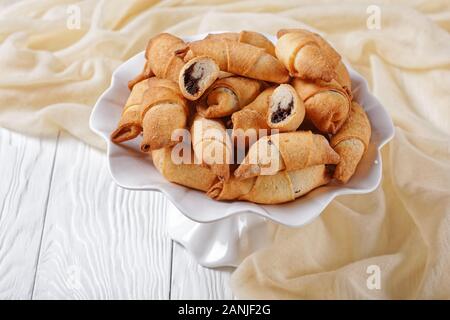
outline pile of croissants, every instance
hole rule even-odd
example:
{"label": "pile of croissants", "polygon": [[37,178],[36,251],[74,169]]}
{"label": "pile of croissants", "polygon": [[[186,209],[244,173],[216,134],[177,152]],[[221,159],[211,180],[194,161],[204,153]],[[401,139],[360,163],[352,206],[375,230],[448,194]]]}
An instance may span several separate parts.
{"label": "pile of croissants", "polygon": [[[371,135],[370,122],[363,108],[353,100],[350,76],[339,55],[332,46],[319,35],[303,29],[283,29],[278,31],[275,45],[262,34],[250,31],[210,34],[201,40],[187,43],[172,34],[162,33],[149,40],[145,53],[145,64],[141,73],[127,85],[131,91],[116,129],[110,137],[115,144],[142,136],[141,151],[150,154],[156,168],[169,181],[205,192],[210,197],[217,200],[244,200],[265,204],[275,204],[291,201],[333,180],[344,184],[351,178],[368,147]],[[173,139],[173,132],[179,129],[190,130],[189,149],[193,161],[183,162],[173,161],[173,150],[180,142]],[[220,152],[202,152],[206,147]],[[246,137],[246,132],[255,132],[254,137]],[[215,134],[209,134],[209,129],[214,129]],[[238,139],[246,143],[235,144]]]}

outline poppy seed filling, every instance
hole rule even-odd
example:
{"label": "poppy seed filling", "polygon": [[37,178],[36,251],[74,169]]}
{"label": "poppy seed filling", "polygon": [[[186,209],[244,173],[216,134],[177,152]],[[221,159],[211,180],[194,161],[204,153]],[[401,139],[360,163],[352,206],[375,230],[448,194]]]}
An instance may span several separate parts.
{"label": "poppy seed filling", "polygon": [[196,63],[194,63],[186,69],[183,76],[184,82],[185,87],[187,92],[192,95],[195,95],[199,90],[199,82],[204,75],[204,68]]}
{"label": "poppy seed filling", "polygon": [[325,166],[326,172],[329,176],[333,176],[336,169],[336,165],[334,164],[326,164]]}
{"label": "poppy seed filling", "polygon": [[292,113],[293,105],[293,100],[291,97],[291,99],[287,105],[283,105],[282,103],[284,102],[280,101],[279,101],[274,112],[272,112],[271,117],[271,122],[274,123],[278,123],[284,120]]}

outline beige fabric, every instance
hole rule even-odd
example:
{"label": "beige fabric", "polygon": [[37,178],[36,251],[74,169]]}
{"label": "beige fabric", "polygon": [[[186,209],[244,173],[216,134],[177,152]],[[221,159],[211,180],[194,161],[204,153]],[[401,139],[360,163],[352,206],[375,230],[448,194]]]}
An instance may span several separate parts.
{"label": "beige fabric", "polygon": [[[396,126],[396,138],[383,150],[384,174],[382,186],[369,195],[345,196],[334,201],[317,220],[299,230],[279,227],[274,245],[247,258],[231,277],[234,293],[243,298],[450,298],[450,35],[450,10],[448,1],[396,1],[394,6],[378,0],[382,20],[380,31],[366,28],[367,9],[374,1],[359,1],[354,4],[326,1],[279,1],[275,0],[231,1],[121,1],[72,1],[81,8],[81,30],[68,30],[66,26],[70,1],[21,1],[13,4],[9,1],[0,2],[0,125],[30,134],[49,133],[62,128],[90,144],[101,147],[102,143],[88,128],[88,119],[91,108],[99,95],[109,84],[111,73],[121,62],[143,49],[149,37],[165,29],[179,36],[215,30],[239,31],[245,29],[274,33],[280,28],[313,27],[320,31],[352,65],[368,79],[375,94],[390,112]],[[381,290],[369,290],[365,283],[370,275],[365,272],[370,265],[377,265],[381,272]]]}

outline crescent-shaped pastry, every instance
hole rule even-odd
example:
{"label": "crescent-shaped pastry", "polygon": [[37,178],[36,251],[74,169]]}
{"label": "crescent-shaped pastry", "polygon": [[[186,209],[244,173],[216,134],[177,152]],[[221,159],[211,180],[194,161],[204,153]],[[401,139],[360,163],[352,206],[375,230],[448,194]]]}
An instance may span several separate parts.
{"label": "crescent-shaped pastry", "polygon": [[295,132],[283,133],[262,137],[254,144],[250,148],[244,160],[233,174],[239,179],[246,179],[254,176],[263,175],[272,175],[283,170],[289,171],[301,169],[314,165],[325,164],[337,164],[340,159],[339,155],[333,150],[324,136],[307,131],[297,131]]}
{"label": "crescent-shaped pastry", "polygon": [[338,77],[328,82],[319,80],[315,81],[305,80],[299,78],[295,78],[291,83],[303,101],[306,109],[306,117],[322,132],[335,134],[347,119],[351,104],[351,84],[346,67],[342,64],[337,70]]}
{"label": "crescent-shaped pastry", "polygon": [[254,101],[260,92],[262,85],[260,81],[243,77],[235,76],[234,76],[216,80],[205,95],[206,95],[204,103],[198,104],[197,111],[206,118],[218,118],[228,116],[239,110],[251,102]]}
{"label": "crescent-shaped pastry", "polygon": [[278,39],[275,51],[278,58],[288,70],[291,76],[298,77],[304,79],[330,81],[337,76],[335,71],[341,58],[339,54],[334,50],[332,46],[319,35],[303,29],[283,29],[277,32]]}
{"label": "crescent-shaped pastry", "polygon": [[226,131],[225,127],[221,121],[216,119],[207,119],[197,114],[194,118],[191,129],[191,134],[192,144],[195,156],[204,164],[210,167],[211,171],[219,177],[225,180],[228,180],[230,176],[230,164],[232,163],[233,149],[232,143]]}
{"label": "crescent-shaped pastry", "polygon": [[149,83],[148,79],[144,79],[133,86],[129,96],[125,105],[122,112],[119,122],[115,131],[111,135],[111,140],[115,143],[120,143],[129,140],[133,139],[139,135],[142,131],[141,116],[142,103],[145,91],[149,88]]}
{"label": "crescent-shaped pastry", "polygon": [[181,57],[177,53],[178,51],[186,49],[186,43],[181,39],[173,35],[166,33],[161,33],[149,40],[145,54],[146,59],[149,65],[148,67],[155,76],[162,79],[167,79],[178,83],[180,72],[185,63]]}
{"label": "crescent-shaped pastry", "polygon": [[330,144],[340,156],[341,160],[337,165],[333,177],[338,181],[345,184],[354,174],[361,159],[368,147],[371,135],[371,129],[370,122],[363,108],[353,100],[351,111],[347,120],[336,135],[332,136]]}
{"label": "crescent-shaped pastry", "polygon": [[179,54],[184,56],[186,62],[198,56],[207,56],[213,59],[218,65],[220,70],[254,79],[278,83],[285,83],[289,81],[289,75],[283,64],[274,57],[269,54],[263,49],[244,43],[234,41],[227,39],[204,39],[188,43],[188,50],[179,50]]}
{"label": "crescent-shaped pastry", "polygon": [[172,160],[172,147],[166,147],[168,148],[156,149],[151,152],[153,162],[158,171],[169,181],[175,183],[198,190],[207,191],[218,181],[216,176],[209,168],[194,163],[186,164],[183,163],[179,164],[175,164]]}
{"label": "crescent-shaped pastry", "polygon": [[326,184],[331,180],[325,165],[317,165],[298,170],[290,171],[283,171],[274,175],[266,176],[258,176],[243,180],[232,178],[227,181],[218,181],[208,190],[207,195],[216,200],[244,200],[262,204],[277,204],[292,201],[318,187]]}
{"label": "crescent-shaped pastry", "polygon": [[177,84],[171,80],[154,78],[149,78],[149,88],[144,94],[141,111],[141,117],[143,132],[143,138],[141,144],[141,151],[146,152],[175,144],[177,142],[172,140],[172,135],[175,130],[185,128],[189,112],[186,99],[182,95]]}
{"label": "crescent-shaped pastry", "polygon": [[238,33],[230,32],[215,34],[209,34],[205,39],[226,39],[252,45],[256,47],[263,48],[269,55],[275,56],[275,47],[271,41],[266,37],[260,33],[252,31],[246,31],[244,30]]}

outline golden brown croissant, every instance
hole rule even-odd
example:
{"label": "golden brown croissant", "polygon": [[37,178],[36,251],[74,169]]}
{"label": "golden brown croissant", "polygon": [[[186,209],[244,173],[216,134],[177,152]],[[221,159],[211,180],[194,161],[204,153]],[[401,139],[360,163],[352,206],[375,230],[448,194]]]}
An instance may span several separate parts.
{"label": "golden brown croissant", "polygon": [[125,105],[120,119],[116,129],[111,135],[111,140],[115,143],[120,143],[129,140],[133,139],[139,135],[142,131],[141,120],[141,116],[142,102],[144,93],[149,87],[149,83],[148,79],[141,81],[134,85]]}
{"label": "golden brown croissant", "polygon": [[289,79],[289,75],[283,64],[274,57],[269,54],[263,49],[247,44],[225,39],[204,39],[188,43],[188,50],[179,50],[179,54],[184,56],[184,60],[187,61],[199,56],[207,56],[213,59],[219,66],[220,70],[255,79],[278,83],[286,83]]}
{"label": "golden brown croissant", "polygon": [[230,32],[215,34],[209,34],[205,39],[226,39],[243,43],[249,44],[257,47],[262,48],[270,55],[275,56],[275,48],[272,42],[268,38],[261,34],[257,32],[251,31],[245,31],[245,30],[238,33]]}
{"label": "golden brown croissant", "polygon": [[266,122],[270,102],[270,98],[276,87],[271,87],[266,89],[257,96],[254,101],[247,105],[239,111],[232,114],[231,118],[233,126],[232,136],[235,140],[242,139],[246,139],[246,144],[250,144],[247,138],[253,137],[254,141],[267,134],[270,134],[271,129]]}
{"label": "golden brown croissant", "polygon": [[197,105],[197,111],[206,118],[218,118],[230,115],[248,104],[254,100],[260,92],[262,85],[260,81],[243,77],[235,76],[225,78],[216,80],[206,93],[206,97],[204,103]]}
{"label": "golden brown croissant", "polygon": [[320,131],[333,134],[337,132],[347,119],[351,104],[351,84],[346,81],[348,74],[345,68],[338,68],[339,79],[342,79],[344,86],[334,79],[329,82],[319,80],[315,81],[304,80],[296,77],[292,82],[292,84],[304,103],[306,110],[306,116]]}
{"label": "golden brown croissant", "polygon": [[146,152],[151,150],[158,149],[175,144],[177,142],[172,140],[172,135],[175,130],[185,128],[189,112],[187,102],[181,93],[177,84],[170,80],[153,77],[149,79],[149,88],[144,94],[141,111],[141,117],[143,132],[143,139],[141,145],[141,151]]}
{"label": "golden brown croissant", "polygon": [[239,179],[244,179],[260,175],[272,175],[283,170],[289,171],[301,169],[311,166],[322,164],[337,164],[340,159],[338,154],[333,150],[324,136],[313,133],[309,131],[298,131],[276,134],[260,138],[256,143],[251,146],[244,160],[233,174]]}
{"label": "golden brown croissant", "polygon": [[278,58],[288,70],[290,75],[304,79],[331,81],[336,75],[335,70],[341,58],[339,54],[319,35],[302,29],[283,29],[277,32],[278,39],[275,51]]}
{"label": "golden brown croissant", "polygon": [[295,90],[290,84],[282,84],[275,89],[269,99],[269,106],[266,122],[272,129],[276,129],[283,132],[295,131],[301,124],[305,116],[305,106]]}
{"label": "golden brown croissant", "polygon": [[181,57],[175,53],[186,48],[186,43],[176,36],[166,33],[161,33],[149,40],[146,50],[146,58],[149,64],[149,68],[156,77],[163,79],[168,79],[178,83],[180,72],[185,63]]}
{"label": "golden brown croissant", "polygon": [[196,100],[201,97],[206,90],[210,87],[219,76],[220,71],[218,66],[211,58],[200,56],[192,59],[184,65],[180,72],[179,79],[179,85],[183,96],[190,100]]}
{"label": "golden brown croissant", "polygon": [[230,176],[230,165],[232,161],[233,149],[231,141],[222,122],[220,120],[212,119],[207,119],[197,114],[194,118],[191,129],[191,136],[194,153],[198,160],[210,167],[212,172],[222,179],[228,180]]}
{"label": "golden brown croissant", "polygon": [[367,150],[371,135],[371,129],[370,122],[363,108],[353,100],[350,113],[347,120],[336,135],[332,136],[331,141],[331,145],[340,156],[341,160],[337,165],[334,174],[335,179],[342,183],[346,183],[353,175],[365,151]]}
{"label": "golden brown croissant", "polygon": [[329,182],[330,178],[324,165],[317,165],[298,170],[290,171],[283,171],[274,175],[253,177],[248,179],[240,180],[233,178],[227,181],[219,181],[210,188],[207,195],[216,200],[245,200],[257,203],[266,204],[277,204],[292,201],[316,188]]}
{"label": "golden brown croissant", "polygon": [[210,169],[204,166],[199,165],[192,162],[188,164],[181,163],[176,165],[172,159],[172,147],[166,147],[168,148],[156,149],[151,152],[153,162],[158,171],[169,181],[175,183],[191,188],[203,191],[209,190],[212,185],[218,181],[216,175],[212,173]]}

